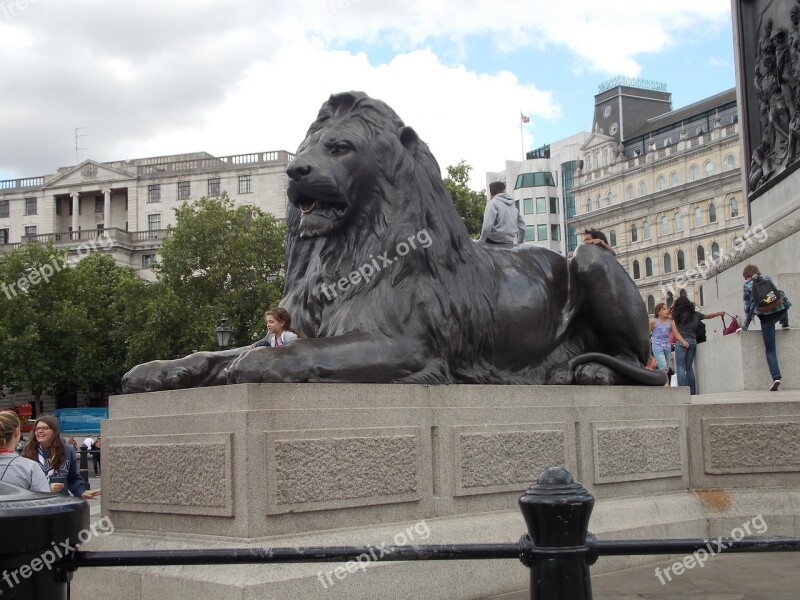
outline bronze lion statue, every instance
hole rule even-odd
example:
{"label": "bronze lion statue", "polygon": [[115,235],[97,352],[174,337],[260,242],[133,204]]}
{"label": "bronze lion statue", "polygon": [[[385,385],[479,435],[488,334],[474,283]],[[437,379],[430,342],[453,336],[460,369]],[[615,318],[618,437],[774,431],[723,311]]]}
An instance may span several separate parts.
{"label": "bronze lion statue", "polygon": [[123,377],[125,393],[231,383],[284,382],[560,384],[665,384],[664,373],[643,368],[649,358],[648,313],[634,283],[610,253],[595,245],[580,245],[571,261],[540,246],[497,247],[471,240],[442,181],[440,168],[426,144],[384,103],[357,91],[333,95],[322,107],[289,167],[285,294],[282,303],[306,337],[279,348],[244,347],[218,352],[199,352],[177,360],[155,361],[136,366]]}

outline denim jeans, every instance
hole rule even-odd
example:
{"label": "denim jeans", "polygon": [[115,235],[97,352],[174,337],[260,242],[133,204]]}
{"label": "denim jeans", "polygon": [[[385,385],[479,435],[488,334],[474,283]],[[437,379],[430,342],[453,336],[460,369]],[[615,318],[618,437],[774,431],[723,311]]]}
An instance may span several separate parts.
{"label": "denim jeans", "polygon": [[693,363],[696,351],[697,341],[693,338],[686,337],[685,340],[689,343],[688,347],[684,347],[681,343],[677,342],[675,346],[675,351],[677,378],[678,386],[689,386],[691,395],[697,395],[695,375],[693,369]]}
{"label": "denim jeans", "polygon": [[653,348],[652,352],[657,364],[657,369],[665,371],[669,369],[670,363],[670,357],[671,353],[669,349],[657,349]]}
{"label": "denim jeans", "polygon": [[788,321],[788,310],[777,313],[763,318],[759,317],[761,321],[761,329],[769,370],[773,380],[777,380],[781,379],[781,375],[777,357],[775,337],[775,326],[778,321]]}

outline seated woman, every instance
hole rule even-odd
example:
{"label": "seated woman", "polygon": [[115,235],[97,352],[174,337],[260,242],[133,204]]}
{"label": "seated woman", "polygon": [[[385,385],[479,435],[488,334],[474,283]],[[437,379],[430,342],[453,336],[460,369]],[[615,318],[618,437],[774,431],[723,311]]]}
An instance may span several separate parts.
{"label": "seated woman", "polygon": [[265,314],[265,322],[268,332],[267,336],[255,344],[254,347],[266,346],[273,347],[278,347],[302,337],[297,332],[291,329],[291,317],[286,309],[279,307],[277,308],[268,310]]}
{"label": "seated woman", "polygon": [[17,414],[9,410],[0,411],[0,480],[36,492],[51,492],[51,487],[41,468],[36,462],[20,456],[16,453],[15,448],[21,438],[21,423]]}

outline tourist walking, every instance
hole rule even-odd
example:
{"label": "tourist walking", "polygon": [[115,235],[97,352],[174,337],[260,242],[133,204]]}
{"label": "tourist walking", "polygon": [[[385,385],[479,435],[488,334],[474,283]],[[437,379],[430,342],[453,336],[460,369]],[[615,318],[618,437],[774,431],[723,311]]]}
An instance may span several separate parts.
{"label": "tourist walking", "polygon": [[651,352],[656,361],[657,368],[665,372],[666,380],[665,386],[669,386],[669,374],[671,362],[671,350],[672,344],[670,340],[670,332],[677,341],[680,334],[674,322],[669,315],[669,309],[665,303],[658,303],[655,307],[653,320],[650,321],[649,328],[651,339]]}
{"label": "tourist walking", "polygon": [[0,480],[36,492],[50,492],[51,489],[46,477],[37,463],[17,454],[15,449],[21,437],[21,423],[17,414],[9,410],[0,411]]}

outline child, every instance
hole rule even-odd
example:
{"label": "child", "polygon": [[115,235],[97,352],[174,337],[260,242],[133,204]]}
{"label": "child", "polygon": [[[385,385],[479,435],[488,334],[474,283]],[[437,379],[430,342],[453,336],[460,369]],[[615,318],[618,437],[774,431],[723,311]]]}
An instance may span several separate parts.
{"label": "child", "polygon": [[265,314],[265,322],[268,332],[267,336],[255,344],[255,347],[265,346],[274,347],[282,346],[299,338],[299,334],[295,331],[291,329],[291,317],[286,309],[279,307],[277,308],[268,310]]}

